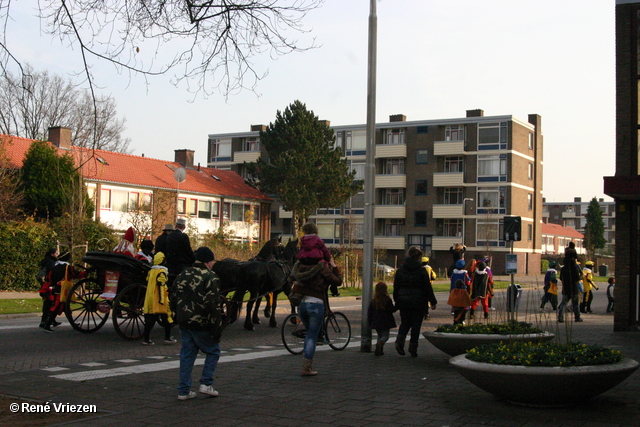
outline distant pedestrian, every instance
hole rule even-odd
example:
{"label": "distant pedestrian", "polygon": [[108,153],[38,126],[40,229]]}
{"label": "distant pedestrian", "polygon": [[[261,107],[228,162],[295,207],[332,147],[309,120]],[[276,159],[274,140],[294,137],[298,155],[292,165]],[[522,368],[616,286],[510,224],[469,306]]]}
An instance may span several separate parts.
{"label": "distant pedestrian", "polygon": [[409,353],[413,357],[417,357],[418,342],[426,306],[431,303],[431,309],[436,310],[437,301],[427,271],[423,268],[421,260],[423,255],[422,249],[412,246],[408,251],[408,256],[404,262],[397,271],[394,280],[394,287],[393,298],[400,312],[401,323],[395,343],[396,351],[401,355],[405,354],[404,347],[406,336],[410,331]]}
{"label": "distant pedestrian", "polygon": [[368,312],[368,320],[370,327],[376,330],[377,335],[377,339],[375,351],[375,356],[380,356],[384,354],[383,349],[386,342],[388,341],[391,329],[397,327],[393,313],[397,310],[394,306],[393,302],[388,292],[388,288],[386,282],[379,282],[375,285],[373,298],[369,305]]}
{"label": "distant pedestrian", "polygon": [[[422,259],[422,263],[429,277],[432,284],[437,279],[437,275],[433,269],[429,264],[429,257],[423,255]],[[431,319],[430,318],[429,309],[430,307],[428,303],[425,312],[424,319],[427,320]]]}
{"label": "distant pedestrian", "polygon": [[599,289],[593,280],[593,275],[592,270],[594,266],[594,261],[587,261],[585,264],[585,268],[582,269],[583,279],[583,292],[582,301],[580,305],[580,311],[583,313],[593,313],[591,309],[591,304],[593,300],[593,289],[599,290]]}
{"label": "distant pedestrian", "polygon": [[606,292],[608,300],[608,302],[606,312],[609,313],[614,312],[615,294],[615,278],[613,277],[609,277],[608,282],[608,284]]}
{"label": "distant pedestrian", "polygon": [[472,303],[470,313],[470,319],[474,318],[475,309],[481,304],[483,309],[485,319],[489,317],[489,311],[488,300],[493,291],[493,283],[488,274],[484,262],[481,261],[476,263],[475,271],[472,273],[470,294]]}
{"label": "distant pedestrian", "polygon": [[462,279],[458,279],[455,284],[453,289],[451,290],[447,304],[451,305],[453,310],[454,318],[453,325],[464,324],[468,307],[471,305],[471,300],[468,287]]}
{"label": "distant pedestrian", "polygon": [[214,254],[208,247],[201,247],[195,251],[194,256],[196,260],[192,266],[185,269],[177,276],[172,288],[170,298],[172,308],[179,326],[182,345],[180,356],[180,367],[178,393],[178,400],[185,400],[195,398],[197,393],[191,391],[192,379],[191,375],[198,352],[202,351],[206,355],[200,380],[199,392],[211,396],[218,396],[218,391],[213,387],[214,377],[220,355],[220,339],[222,331],[222,318],[220,310],[220,281],[218,277],[211,269],[214,262]]}
{"label": "distant pedestrian", "polygon": [[562,266],[560,273],[560,279],[562,282],[562,301],[558,307],[558,322],[564,322],[564,312],[568,301],[571,301],[575,318],[575,322],[582,322],[583,320],[580,315],[579,302],[580,293],[579,286],[582,276],[582,272],[575,260],[568,258],[568,262]]}
{"label": "distant pedestrian", "polygon": [[550,261],[547,272],[545,273],[543,291],[544,289],[544,294],[541,299],[540,311],[543,311],[545,306],[547,302],[550,302],[552,307],[554,311],[557,310],[558,302],[558,289],[557,272],[556,267],[557,265],[555,261]]}

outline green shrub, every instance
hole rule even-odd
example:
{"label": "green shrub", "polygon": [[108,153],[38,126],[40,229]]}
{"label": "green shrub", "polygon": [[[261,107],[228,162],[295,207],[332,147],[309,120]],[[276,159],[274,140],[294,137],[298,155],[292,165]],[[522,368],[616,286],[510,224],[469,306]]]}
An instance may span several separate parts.
{"label": "green shrub", "polygon": [[549,261],[543,259],[541,262],[541,273],[546,273],[549,267]]}
{"label": "green shrub", "polygon": [[35,222],[31,218],[21,222],[10,222],[0,223],[0,271],[0,290],[27,291],[38,291],[38,284],[35,277],[41,260],[48,249],[56,245],[56,234],[47,224]]}
{"label": "green shrub", "polygon": [[441,325],[434,331],[436,332],[468,334],[490,334],[511,335],[515,334],[519,335],[524,334],[531,334],[544,332],[542,330],[534,327],[530,323],[513,321],[514,320],[501,324],[490,324],[476,323],[468,325],[457,324],[455,325]]}

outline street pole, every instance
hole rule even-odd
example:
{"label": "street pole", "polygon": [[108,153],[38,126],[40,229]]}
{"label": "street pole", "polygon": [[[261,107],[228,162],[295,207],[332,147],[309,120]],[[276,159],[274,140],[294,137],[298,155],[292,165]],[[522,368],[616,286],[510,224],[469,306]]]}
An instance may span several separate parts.
{"label": "street pole", "polygon": [[374,196],[375,186],[375,139],[376,87],[377,35],[376,0],[370,0],[368,51],[367,113],[366,140],[366,154],[364,192],[364,204],[363,257],[362,261],[363,269],[362,297],[361,352],[371,352],[372,342],[372,333],[368,320],[368,306],[372,298],[374,251],[374,206],[375,200]]}

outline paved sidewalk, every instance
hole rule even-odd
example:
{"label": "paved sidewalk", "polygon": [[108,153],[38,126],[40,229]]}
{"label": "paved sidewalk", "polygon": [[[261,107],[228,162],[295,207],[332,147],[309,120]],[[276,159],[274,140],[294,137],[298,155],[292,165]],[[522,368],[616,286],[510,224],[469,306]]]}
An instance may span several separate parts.
{"label": "paved sidewalk", "polygon": [[[640,372],[636,373],[614,389],[578,406],[563,408],[541,408],[517,406],[499,400],[474,386],[455,372],[448,364],[449,357],[422,339],[419,348],[419,357],[399,356],[389,342],[382,357],[359,351],[359,320],[352,318],[355,340],[351,347],[341,352],[332,351],[326,346],[319,347],[313,364],[320,374],[316,377],[300,377],[301,357],[289,355],[282,347],[256,345],[256,339],[273,344],[279,340],[279,334],[262,326],[256,334],[238,330],[223,336],[223,351],[215,381],[220,397],[199,397],[188,401],[177,401],[178,360],[176,355],[130,360],[96,360],[87,364],[0,374],[0,394],[24,397],[44,402],[96,405],[98,412],[94,418],[64,425],[130,426],[185,425],[241,426],[471,426],[490,425],[513,426],[636,426],[640,424]],[[597,343],[622,350],[626,356],[640,360],[640,335],[636,333],[612,333],[612,316],[605,314],[585,315],[585,322],[573,325],[571,332],[573,339],[593,344]],[[444,303],[435,310],[423,330],[432,330],[436,325],[451,322],[448,307]],[[552,332],[564,335],[569,322],[559,327],[550,314],[542,315]],[[196,382],[202,366],[196,366],[193,377]]]}

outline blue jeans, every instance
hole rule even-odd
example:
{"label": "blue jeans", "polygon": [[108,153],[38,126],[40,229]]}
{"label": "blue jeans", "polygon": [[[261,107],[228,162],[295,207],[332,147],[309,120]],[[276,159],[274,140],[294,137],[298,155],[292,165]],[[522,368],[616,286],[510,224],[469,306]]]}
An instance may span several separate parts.
{"label": "blue jeans", "polygon": [[316,348],[316,344],[318,336],[323,324],[324,316],[324,303],[314,303],[302,302],[299,306],[299,315],[307,331],[305,338],[303,354],[306,359],[313,359]]}
{"label": "blue jeans", "polygon": [[188,395],[191,390],[192,380],[191,375],[196,358],[199,350],[206,354],[205,360],[200,380],[200,384],[209,385],[213,385],[213,378],[220,355],[220,344],[214,342],[213,338],[210,332],[206,331],[196,331],[180,328],[180,336],[182,344],[180,355],[180,372],[179,376],[180,382],[178,388],[179,395]]}

